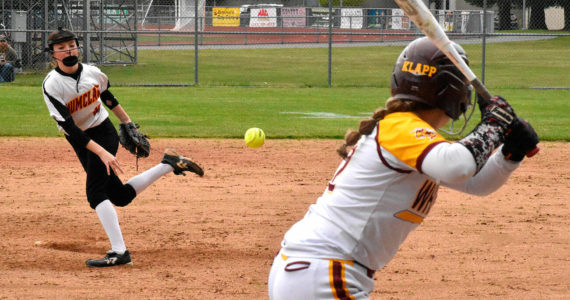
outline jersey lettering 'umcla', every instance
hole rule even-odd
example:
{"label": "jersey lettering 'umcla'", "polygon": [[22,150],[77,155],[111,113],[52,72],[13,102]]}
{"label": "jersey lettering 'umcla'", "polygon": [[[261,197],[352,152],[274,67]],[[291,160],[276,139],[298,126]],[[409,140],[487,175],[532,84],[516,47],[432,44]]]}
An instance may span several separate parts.
{"label": "jersey lettering 'umcla'", "polygon": [[99,100],[100,95],[99,84],[94,84],[93,88],[82,94],[74,98],[70,101],[66,103],[66,105],[70,112],[72,114],[79,110],[84,108]]}

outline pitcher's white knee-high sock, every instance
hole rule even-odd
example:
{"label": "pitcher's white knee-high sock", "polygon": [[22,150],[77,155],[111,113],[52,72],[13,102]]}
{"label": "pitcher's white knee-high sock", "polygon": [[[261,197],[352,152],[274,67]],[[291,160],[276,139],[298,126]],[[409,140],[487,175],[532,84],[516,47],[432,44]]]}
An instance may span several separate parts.
{"label": "pitcher's white knee-high sock", "polygon": [[159,163],[159,164],[151,168],[140,174],[135,176],[127,181],[126,185],[127,184],[131,185],[135,189],[137,196],[143,191],[149,186],[161,177],[173,171],[173,169],[169,164]]}
{"label": "pitcher's white knee-high sock", "polygon": [[105,200],[98,205],[95,209],[102,225],[110,241],[111,245],[113,251],[120,254],[124,253],[126,249],[121,230],[119,224],[118,217],[115,209],[110,200]]}

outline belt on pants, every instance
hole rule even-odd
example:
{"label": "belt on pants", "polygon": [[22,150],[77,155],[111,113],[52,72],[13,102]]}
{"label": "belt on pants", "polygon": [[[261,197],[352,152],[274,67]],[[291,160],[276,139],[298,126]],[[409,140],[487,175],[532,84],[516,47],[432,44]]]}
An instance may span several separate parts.
{"label": "belt on pants", "polygon": [[[310,264],[310,262],[304,261],[295,261],[297,262],[293,262],[286,265],[285,270],[286,271],[290,272],[291,271],[296,271],[302,269],[308,268]],[[355,264],[360,266],[366,270],[366,274],[369,278],[373,279],[373,275],[375,274],[375,270],[373,270],[360,263],[357,261],[353,260],[347,261],[335,259],[329,259],[329,260],[342,262],[352,262]],[[285,255],[279,253],[281,252],[279,251],[276,256],[280,254],[283,260],[287,260],[289,258]]]}
{"label": "belt on pants", "polygon": [[373,279],[373,275],[375,274],[375,270],[370,269],[364,265],[360,263],[359,262],[354,260],[354,263],[366,269],[367,273],[367,276],[372,279]]}

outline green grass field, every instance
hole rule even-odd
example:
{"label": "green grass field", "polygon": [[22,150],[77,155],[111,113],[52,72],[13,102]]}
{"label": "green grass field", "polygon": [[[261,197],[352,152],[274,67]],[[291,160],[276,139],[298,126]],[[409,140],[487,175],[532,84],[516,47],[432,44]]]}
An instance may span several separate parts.
{"label": "green grass field", "polygon": [[[328,87],[327,48],[217,50],[199,50],[199,85],[184,87],[143,87],[129,86],[135,84],[194,84],[194,54],[193,50],[139,51],[139,64],[132,66],[103,66],[113,85],[112,90],[134,121],[140,123],[144,131],[152,137],[204,137],[241,138],[248,127],[262,127],[269,138],[341,138],[348,128],[356,128],[359,121],[385,102],[389,95],[389,80],[395,60],[403,47],[369,47],[333,48],[332,88]],[[486,83],[491,92],[505,96],[520,115],[532,123],[543,141],[552,140],[570,141],[570,102],[570,37],[539,41],[490,44],[486,50]],[[43,100],[41,86],[45,73],[18,75],[15,83],[0,85],[0,105],[4,116],[0,121],[0,136],[59,136],[55,122],[50,118]],[[474,73],[481,74],[481,45],[465,45]],[[477,112],[468,128],[472,128],[479,117]],[[533,89],[533,87],[567,88],[563,89]]]}

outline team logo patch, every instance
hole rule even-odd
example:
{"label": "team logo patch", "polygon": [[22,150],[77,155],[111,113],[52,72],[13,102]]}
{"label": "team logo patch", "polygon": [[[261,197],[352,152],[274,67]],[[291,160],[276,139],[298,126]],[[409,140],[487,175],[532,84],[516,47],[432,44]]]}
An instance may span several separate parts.
{"label": "team logo patch", "polygon": [[437,133],[432,129],[426,128],[416,128],[412,130],[411,133],[414,134],[417,139],[427,139],[432,140],[436,138],[437,137]]}

